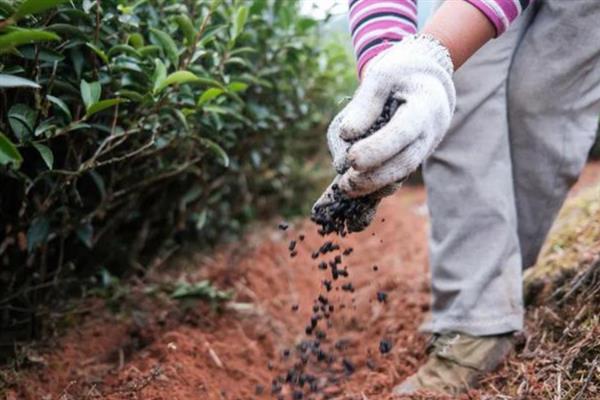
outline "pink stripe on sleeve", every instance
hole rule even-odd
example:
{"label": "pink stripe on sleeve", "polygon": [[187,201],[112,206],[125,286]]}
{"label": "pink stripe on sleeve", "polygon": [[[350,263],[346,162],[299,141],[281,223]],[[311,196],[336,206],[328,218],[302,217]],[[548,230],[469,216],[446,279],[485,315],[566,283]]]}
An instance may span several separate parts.
{"label": "pink stripe on sleeve", "polygon": [[388,48],[394,43],[402,40],[407,35],[416,33],[416,5],[414,0],[350,0],[349,23],[360,76],[366,63],[382,51]]}

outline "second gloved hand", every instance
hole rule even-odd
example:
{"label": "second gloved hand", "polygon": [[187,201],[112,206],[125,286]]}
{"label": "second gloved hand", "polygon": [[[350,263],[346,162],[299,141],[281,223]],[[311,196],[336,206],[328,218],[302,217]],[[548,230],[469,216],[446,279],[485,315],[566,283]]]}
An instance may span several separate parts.
{"label": "second gloved hand", "polygon": [[[341,174],[339,186],[343,192],[352,197],[364,196],[404,179],[420,165],[433,151],[442,139],[448,128],[455,108],[455,88],[452,80],[453,68],[448,50],[433,37],[418,35],[409,37],[387,49],[371,60],[362,82],[352,99],[333,121],[328,131],[328,142],[337,172]],[[368,137],[363,136],[382,113],[386,102],[391,96],[404,102],[385,126]]]}

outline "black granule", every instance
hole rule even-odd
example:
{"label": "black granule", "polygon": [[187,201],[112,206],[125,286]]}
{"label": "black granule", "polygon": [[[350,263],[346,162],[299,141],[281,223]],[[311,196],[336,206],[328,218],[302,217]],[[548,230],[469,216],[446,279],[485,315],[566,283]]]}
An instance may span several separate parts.
{"label": "black granule", "polygon": [[353,374],[355,371],[355,367],[353,363],[349,360],[345,358],[342,360],[342,364],[344,368],[346,374],[349,375]]}
{"label": "black granule", "polygon": [[[350,255],[353,251],[352,247],[341,249],[339,244],[324,239],[322,245],[316,250],[309,253],[314,261],[322,255],[333,253],[328,261],[315,261],[317,268],[323,270],[331,269],[331,277],[322,280],[323,292],[316,298],[312,308],[313,313],[310,318],[310,323],[306,325],[305,331],[308,336],[291,350],[283,350],[284,359],[293,356],[293,366],[273,381],[272,388],[273,398],[302,400],[314,396],[311,392],[318,393],[325,378],[330,383],[335,383],[342,379],[344,374],[348,376],[356,372],[357,368],[353,362],[332,348],[333,342],[331,337],[328,341],[326,331],[333,326],[331,318],[337,298],[328,299],[329,293],[333,288],[333,281],[339,278],[347,278],[349,274],[347,265],[342,268],[343,257]],[[323,236],[334,233],[343,238],[349,233],[364,229],[363,215],[373,209],[379,201],[372,196],[351,199],[345,195],[338,186],[332,185],[329,201],[315,210],[311,219],[319,226],[318,233]],[[387,123],[402,101],[390,98],[386,103],[382,114],[368,131],[358,139],[371,135]],[[298,242],[305,241],[305,236],[300,234],[289,242],[288,249],[292,258],[299,253]],[[321,369],[326,368],[329,373],[318,378],[307,373],[312,367],[312,362],[327,363],[317,368]],[[354,286],[346,280],[335,286],[336,290],[342,289],[347,292],[355,292]],[[278,228],[284,231],[288,229],[288,223],[282,221]],[[295,304],[291,306],[292,311],[299,311],[299,306]],[[257,395],[264,395],[263,389],[256,388]],[[345,309],[346,305],[338,303],[336,309]],[[342,346],[340,341],[335,347],[341,351]],[[342,368],[337,368],[340,363]]]}
{"label": "black granule", "polygon": [[318,316],[314,316],[314,314],[311,318],[310,323],[311,329],[317,328],[316,327],[317,325],[319,320]]}
{"label": "black granule", "polygon": [[332,248],[333,244],[331,241],[327,241],[319,248],[319,252],[322,254],[326,254],[327,252],[331,251],[331,246]]}
{"label": "black granule", "polygon": [[337,280],[339,276],[339,272],[337,268],[337,265],[334,265],[331,269],[332,276],[333,280]]}
{"label": "black granule", "polygon": [[348,232],[358,231],[363,229],[362,223],[356,217],[361,216],[375,207],[378,201],[377,199],[368,196],[355,198],[350,198],[343,194],[335,183],[332,187],[330,202],[317,206],[314,211],[311,217],[312,221],[321,227],[320,232],[324,235],[332,233],[336,233],[343,236]]}
{"label": "black granule", "polygon": [[354,292],[355,289],[354,288],[351,282],[346,284],[342,285],[342,290],[345,291],[350,292]]}
{"label": "black granule", "polygon": [[264,386],[260,384],[257,384],[255,387],[255,394],[260,396],[261,395],[264,393]]}
{"label": "black granule", "polygon": [[377,300],[381,303],[386,302],[387,298],[387,293],[382,291],[378,291],[377,294]]}
{"label": "black granule", "polygon": [[392,342],[386,339],[382,339],[380,342],[379,346],[379,350],[381,354],[385,354],[391,351],[392,347]]}
{"label": "black granule", "polygon": [[378,271],[378,267],[379,266],[375,265],[372,267],[373,271]]}
{"label": "black granule", "polygon": [[352,140],[353,143],[365,138],[369,136],[380,129],[387,124],[394,114],[400,105],[401,105],[406,101],[392,97],[391,97],[387,99],[381,114],[364,134],[357,137]]}
{"label": "black granule", "polygon": [[[350,198],[343,194],[337,185],[333,184],[330,196],[329,201],[316,207],[311,218],[316,224],[320,226],[319,233],[326,235],[334,232],[343,237],[349,232],[359,231],[365,228],[364,223],[360,217],[375,207],[378,201],[374,196],[366,196],[354,198]],[[351,141],[355,142],[369,136],[383,127],[389,121],[400,105],[405,101],[391,97],[385,103],[382,113],[365,133]]]}

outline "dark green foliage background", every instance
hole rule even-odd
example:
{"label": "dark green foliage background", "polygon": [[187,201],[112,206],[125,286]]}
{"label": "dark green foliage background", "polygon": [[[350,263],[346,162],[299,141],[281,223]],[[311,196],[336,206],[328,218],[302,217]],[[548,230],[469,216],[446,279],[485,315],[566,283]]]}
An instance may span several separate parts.
{"label": "dark green foliage background", "polygon": [[[71,2],[27,0],[17,5],[0,1],[0,294],[0,342],[8,346],[14,337],[27,337],[39,330],[35,325],[51,308],[57,294],[79,293],[83,287],[102,283],[100,276],[143,272],[159,256],[190,236],[207,245],[238,232],[249,221],[275,214],[293,215],[307,209],[326,171],[319,169],[324,130],[342,94],[352,92],[354,81],[348,54],[341,46],[319,40],[321,27],[315,20],[298,15],[298,2],[285,0],[221,1],[142,0],[137,2],[109,0]],[[34,9],[41,4],[53,4],[49,9]],[[28,80],[14,85],[14,76]],[[5,40],[10,35],[23,41]]]}

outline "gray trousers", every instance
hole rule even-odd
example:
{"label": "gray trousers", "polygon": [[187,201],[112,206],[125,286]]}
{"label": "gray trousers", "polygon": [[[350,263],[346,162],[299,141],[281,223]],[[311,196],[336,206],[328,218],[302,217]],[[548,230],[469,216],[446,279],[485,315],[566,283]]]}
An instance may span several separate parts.
{"label": "gray trousers", "polygon": [[569,189],[579,176],[595,137],[600,111],[600,0],[537,0],[504,35],[484,46],[455,74],[458,102],[455,116],[448,134],[424,167],[431,221],[430,252],[433,303],[431,320],[424,328],[435,332],[458,331],[474,335],[498,334],[523,329],[522,270],[534,263],[549,229]]}

